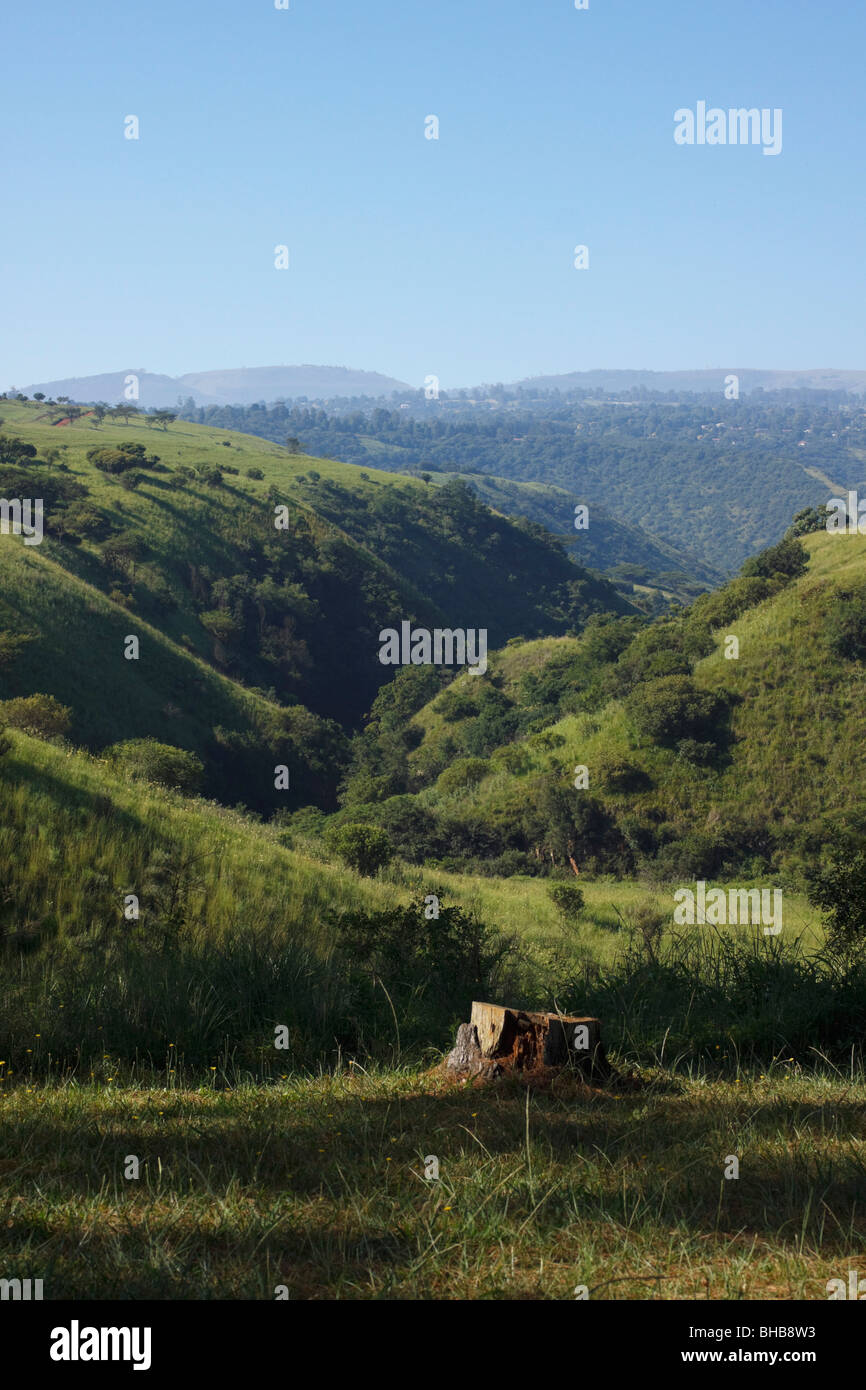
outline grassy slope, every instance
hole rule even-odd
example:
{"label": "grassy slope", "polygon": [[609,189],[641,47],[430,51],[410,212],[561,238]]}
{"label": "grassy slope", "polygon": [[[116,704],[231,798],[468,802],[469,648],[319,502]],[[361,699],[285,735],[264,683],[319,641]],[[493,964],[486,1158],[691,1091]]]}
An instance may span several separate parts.
{"label": "grassy slope", "polygon": [[[316,632],[320,634],[344,600],[366,586],[377,618],[348,660],[367,659],[363,675],[370,701],[383,674],[376,658],[379,621],[411,615],[433,626],[445,616],[459,622],[458,607],[474,607],[473,626],[492,619],[490,639],[529,590],[522,570],[540,561],[538,546],[509,527],[515,598],[506,600],[499,591],[495,556],[476,554],[471,539],[438,535],[417,525],[411,509],[429,494],[421,481],[288,453],[268,441],[179,421],[164,430],[139,423],[95,425],[87,416],[68,426],[51,426],[38,405],[2,402],[3,434],[19,437],[43,451],[60,448],[69,479],[86,484],[92,500],[118,528],[144,538],[150,550],[137,573],[142,601],[131,610],[107,596],[114,582],[121,590],[130,586],[107,576],[96,542],[73,546],[50,539],[27,549],[17,539],[0,537],[0,626],[37,633],[40,640],[24,651],[7,681],[9,695],[41,690],[72,706],[76,719],[71,736],[94,748],[123,737],[155,736],[201,752],[214,723],[245,731],[269,702],[243,688],[230,672],[214,670],[214,641],[202,624],[190,568],[224,578],[244,571],[249,561],[240,547],[246,526],[270,528],[269,488],[275,487],[306,520],[316,545],[334,539],[348,549],[357,577],[327,581]],[[141,442],[169,468],[230,464],[241,471],[216,489],[196,480],[178,489],[164,473],[145,473],[137,490],[128,492],[86,460],[86,450],[128,442]],[[388,555],[382,538],[366,524],[366,505],[387,487],[393,516],[405,507],[405,530],[412,542]],[[339,684],[335,678],[318,682],[316,697],[301,674],[289,693],[319,713],[334,716],[326,701]],[[131,631],[142,635],[142,660],[134,666],[123,659],[123,637]],[[611,589],[587,579],[592,594],[626,612],[627,606]],[[274,668],[252,666],[259,676],[246,684],[271,686]],[[245,477],[250,465],[263,471],[263,481]],[[168,595],[169,605],[158,606],[159,593]],[[455,585],[454,566],[460,566],[461,584]]]}
{"label": "grassy slope", "polygon": [[[124,737],[155,736],[199,751],[210,724],[223,723],[239,729],[250,728],[251,714],[277,708],[211,666],[213,642],[198,620],[182,570],[189,562],[212,567],[216,573],[232,573],[231,547],[215,528],[231,515],[218,491],[194,482],[184,494],[164,492],[163,475],[148,476],[136,492],[128,492],[85,460],[86,450],[140,441],[170,467],[230,463],[242,473],[226,480],[233,498],[242,493],[258,509],[270,485],[286,488],[312,462],[262,440],[177,421],[165,431],[140,424],[95,426],[85,418],[67,427],[50,426],[38,407],[2,402],[4,431],[42,449],[61,448],[72,479],[85,482],[92,499],[120,527],[146,537],[150,550],[143,577],[157,574],[166,581],[177,608],[155,624],[110,600],[98,587],[106,584],[94,543],[74,548],[50,541],[28,548],[0,536],[0,623],[37,633],[40,639],[19,656],[9,683],[13,693],[43,690],[72,705],[76,718],[72,734],[95,747]],[[142,635],[143,659],[134,667],[123,659],[123,636],[131,631]],[[358,470],[316,459],[317,471],[342,480]],[[417,604],[419,597],[391,573],[387,577],[405,590],[407,603]],[[253,481],[241,475],[250,465],[262,469],[265,481]],[[310,508],[304,509],[318,531],[329,529]],[[364,555],[370,567],[385,569],[374,555]]]}
{"label": "grassy slope", "polygon": [[[13,749],[0,763],[0,858],[4,864],[5,901],[0,907],[0,927],[9,931],[47,923],[62,936],[80,936],[88,917],[87,878],[94,869],[108,879],[116,908],[115,927],[123,931],[122,895],[137,890],[156,851],[171,851],[195,864],[196,890],[192,913],[202,942],[249,935],[264,942],[296,940],[326,958],[332,937],[323,917],[328,908],[385,908],[438,888],[447,901],[457,901],[505,933],[539,944],[563,943],[601,961],[611,961],[621,941],[619,914],[648,896],[667,908],[671,897],[665,889],[603,879],[583,884],[587,905],[578,930],[563,925],[548,896],[545,881],[517,876],[503,879],[419,869],[399,863],[375,880],[357,877],[337,861],[323,858],[321,845],[288,849],[281,844],[278,831],[227,808],[152,786],[119,780],[101,760],[86,753],[61,749],[13,732]],[[787,920],[814,942],[817,932],[816,916],[803,899],[786,895]]]}
{"label": "grassy slope", "polygon": [[[817,534],[803,538],[810,555],[809,571],[797,582],[716,632],[717,650],[697,665],[694,678],[701,687],[730,689],[739,698],[732,715],[734,742],[730,762],[716,775],[685,769],[672,752],[650,744],[636,745],[619,701],[591,715],[569,715],[522,744],[530,756],[519,774],[499,768],[475,788],[459,793],[462,809],[482,807],[518,791],[521,783],[544,771],[568,779],[578,763],[590,768],[590,789],[611,805],[639,815],[655,808],[671,819],[687,814],[695,828],[712,828],[733,811],[756,810],[791,831],[819,815],[866,806],[866,741],[864,737],[863,679],[860,665],[830,656],[822,639],[824,615],[835,590],[866,580],[866,538]],[[599,792],[593,787],[592,768],[617,757],[626,758],[649,773],[654,786],[644,792]],[[579,647],[580,639],[563,639],[560,644],[539,642],[507,649],[491,663],[491,670],[504,672],[506,693],[514,694],[514,674],[541,664],[559,646]],[[426,738],[410,755],[414,767],[422,766],[428,749],[447,736],[448,727],[437,712],[435,699],[415,717]],[[724,659],[724,638],[731,633],[740,639],[739,659]],[[565,740],[559,748],[548,747],[559,736]]]}

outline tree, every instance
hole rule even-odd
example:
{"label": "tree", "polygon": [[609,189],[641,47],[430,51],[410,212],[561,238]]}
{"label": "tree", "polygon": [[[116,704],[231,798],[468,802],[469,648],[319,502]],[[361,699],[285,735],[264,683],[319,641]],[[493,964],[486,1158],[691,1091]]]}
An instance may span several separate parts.
{"label": "tree", "polygon": [[39,392],[35,392],[33,399],[38,402],[43,402],[46,398],[45,393]]}
{"label": "tree", "polygon": [[722,695],[699,689],[689,677],[682,675],[671,675],[644,682],[636,687],[625,701],[626,712],[639,733],[660,744],[669,745],[685,738],[697,738],[703,734],[711,737],[717,732],[719,723],[726,707],[726,700]]}
{"label": "tree", "polygon": [[830,514],[829,510],[825,504],[821,504],[818,508],[807,507],[796,513],[789,529],[784,539],[794,538],[804,535],[825,530]]}
{"label": "tree", "polygon": [[140,536],[133,532],[122,532],[103,544],[101,552],[103,561],[106,566],[134,579],[137,563],[147,554],[147,545]]}
{"label": "tree", "polygon": [[49,695],[40,693],[25,697],[21,697],[1,702],[0,709],[3,718],[9,726],[35,737],[46,739],[63,736],[68,732],[72,721],[72,710]]}
{"label": "tree", "polygon": [[88,451],[85,457],[101,471],[113,474],[119,474],[136,467],[140,468],[155,467],[159,462],[159,455],[145,455],[144,446],[140,443],[128,441],[115,448],[95,448]]}
{"label": "tree", "polygon": [[866,587],[862,586],[858,590],[839,589],[825,618],[823,637],[834,656],[853,661],[866,662]]}
{"label": "tree", "polygon": [[301,445],[299,439],[293,436],[289,436],[286,441],[286,445],[287,451],[291,454],[298,454],[302,452]]}
{"label": "tree", "polygon": [[866,894],[863,889],[866,878],[866,852],[862,840],[846,836],[830,846],[822,865],[807,870],[807,891],[810,902],[823,910],[825,927],[830,945],[837,950],[846,951],[866,944]]}
{"label": "tree", "polygon": [[803,545],[791,535],[774,546],[768,548],[747,560],[742,567],[741,574],[748,577],[757,576],[765,578],[778,574],[791,581],[808,569],[808,555]]}
{"label": "tree", "polygon": [[362,875],[371,877],[392,858],[393,852],[390,840],[386,832],[378,826],[358,823],[350,823],[328,828],[326,843],[352,868]]}

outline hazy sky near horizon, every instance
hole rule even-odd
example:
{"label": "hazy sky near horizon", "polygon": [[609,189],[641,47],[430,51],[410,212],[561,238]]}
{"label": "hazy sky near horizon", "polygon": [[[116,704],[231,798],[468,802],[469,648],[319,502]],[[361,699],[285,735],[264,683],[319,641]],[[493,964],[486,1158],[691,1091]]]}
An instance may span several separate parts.
{"label": "hazy sky near horizon", "polygon": [[[570,0],[291,0],[287,11],[266,0],[151,0],[138,4],[17,0],[4,16],[2,114],[2,386],[136,367],[170,374],[224,367],[316,363],[380,370],[419,387],[431,372],[449,387],[600,367],[864,367],[866,188],[863,172],[865,10],[850,0],[829,7],[803,0],[591,0],[583,11]],[[782,152],[766,156],[760,146],[674,143],[674,112],[708,106],[782,109]],[[589,269],[574,269],[575,246],[589,247]],[[289,269],[274,269],[276,246],[289,247]],[[124,119],[139,119],[140,139],[125,139]],[[424,138],[429,115],[439,117],[439,140]]]}

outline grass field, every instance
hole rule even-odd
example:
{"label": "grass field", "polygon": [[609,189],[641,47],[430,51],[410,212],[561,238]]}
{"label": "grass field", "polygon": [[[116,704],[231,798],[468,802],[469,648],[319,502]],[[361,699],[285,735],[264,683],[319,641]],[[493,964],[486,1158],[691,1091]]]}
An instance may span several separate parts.
{"label": "grass field", "polygon": [[[633,1072],[601,1090],[567,1079],[543,1092],[512,1083],[483,1091],[412,1071],[365,1075],[350,1067],[334,1075],[231,1087],[217,1070],[210,1085],[140,1089],[111,1085],[4,1085],[0,1102],[2,1275],[45,1279],[45,1298],[200,1299],[574,1299],[580,1286],[596,1299],[826,1299],[826,1282],[866,1259],[864,1212],[866,1081],[862,1073],[814,1076],[782,1061],[767,1074],[716,1079]],[[138,1180],[124,1177],[130,1154],[142,1161]],[[739,1178],[724,1177],[731,1154],[739,1158]],[[425,1163],[438,1158],[439,1180],[425,1177]]]}

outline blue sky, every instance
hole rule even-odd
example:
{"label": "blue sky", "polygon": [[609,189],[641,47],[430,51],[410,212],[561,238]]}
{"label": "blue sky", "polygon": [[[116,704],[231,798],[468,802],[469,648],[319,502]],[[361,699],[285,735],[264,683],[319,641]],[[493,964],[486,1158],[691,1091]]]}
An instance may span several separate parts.
{"label": "blue sky", "polygon": [[[269,0],[151,0],[138,4],[18,2],[5,16],[0,114],[5,212],[0,229],[3,385],[127,368],[166,372],[309,362],[377,369],[419,386],[431,372],[447,387],[598,367],[864,367],[864,8],[850,0],[828,7],[802,0],[592,0],[584,12],[565,0],[295,0],[282,12]],[[676,146],[673,112],[701,100],[712,106],[783,109],[783,149],[776,158],[753,146]],[[589,270],[573,269],[573,247],[589,246]],[[124,117],[140,119],[140,140],[124,139]],[[277,244],[289,247],[290,269],[273,269]],[[425,116],[439,117],[439,141],[424,139]]]}

